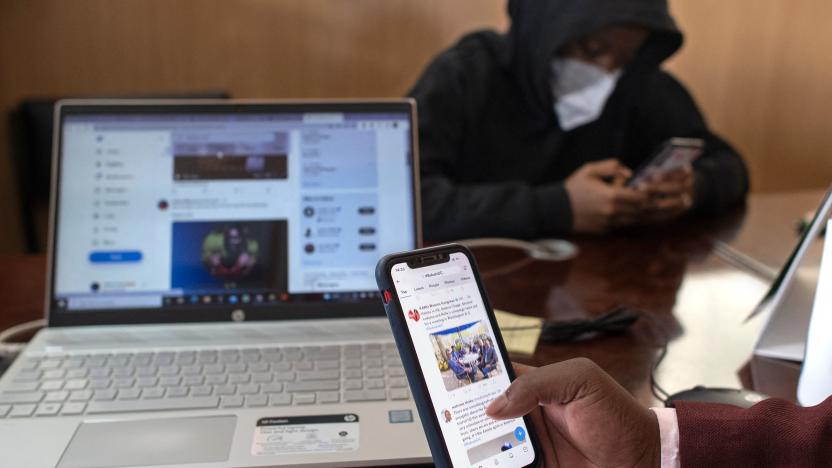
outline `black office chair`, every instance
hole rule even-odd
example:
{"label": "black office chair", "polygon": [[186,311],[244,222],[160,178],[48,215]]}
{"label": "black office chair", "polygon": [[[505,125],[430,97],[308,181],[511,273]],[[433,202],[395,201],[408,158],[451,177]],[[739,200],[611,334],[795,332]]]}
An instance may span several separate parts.
{"label": "black office chair", "polygon": [[[15,167],[21,220],[27,253],[45,252],[47,232],[50,191],[54,105],[59,100],[55,98],[25,99],[11,113],[9,118],[12,161]],[[170,95],[122,96],[108,96],[112,98],[133,99],[225,99],[231,96],[225,91],[212,91]]]}

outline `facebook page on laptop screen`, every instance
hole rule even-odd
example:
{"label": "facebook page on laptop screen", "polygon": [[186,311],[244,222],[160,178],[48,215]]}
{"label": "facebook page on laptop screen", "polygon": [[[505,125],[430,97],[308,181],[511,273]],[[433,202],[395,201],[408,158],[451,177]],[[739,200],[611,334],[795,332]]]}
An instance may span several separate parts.
{"label": "facebook page on laptop screen", "polygon": [[370,299],[375,296],[374,266],[381,254],[415,247],[415,237],[410,113],[348,113],[246,114],[177,114],[65,115],[62,126],[61,161],[52,306],[64,311],[199,306]]}

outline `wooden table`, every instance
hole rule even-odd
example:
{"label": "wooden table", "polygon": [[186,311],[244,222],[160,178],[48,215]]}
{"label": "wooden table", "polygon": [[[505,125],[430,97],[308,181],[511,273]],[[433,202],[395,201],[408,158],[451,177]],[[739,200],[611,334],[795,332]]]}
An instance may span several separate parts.
{"label": "wooden table", "polygon": [[802,218],[814,212],[822,200],[825,190],[808,190],[785,193],[758,194],[749,198],[746,210],[731,223],[726,223],[714,237],[737,252],[753,259],[776,274],[799,239],[798,226]]}
{"label": "wooden table", "polygon": [[14,256],[0,258],[0,330],[4,330],[14,325],[44,317],[46,267],[46,256]]}
{"label": "wooden table", "polygon": [[[815,208],[822,195],[821,191],[752,195],[746,207],[712,220],[691,220],[659,228],[635,230],[602,237],[574,237],[581,253],[571,261],[558,263],[528,260],[524,253],[515,250],[487,248],[475,251],[494,306],[512,312],[558,320],[597,316],[620,304],[646,310],[654,320],[640,320],[628,333],[573,344],[541,345],[532,357],[513,356],[515,360],[538,366],[583,355],[595,361],[646,405],[657,404],[650,391],[649,375],[665,333],[671,338],[668,354],[657,373],[657,381],[671,393],[699,384],[736,387],[742,384],[738,372],[750,357],[753,343],[762,325],[762,316],[744,325],[742,321],[768,288],[769,279],[733,263],[717,246],[737,250],[776,270],[783,263],[798,238],[793,225],[806,212]],[[4,258],[0,272],[0,329],[42,316],[45,270],[43,256]]]}
{"label": "wooden table", "polygon": [[741,384],[737,373],[748,359],[761,323],[759,319],[743,326],[742,321],[768,288],[767,281],[740,269],[716,255],[713,250],[714,242],[706,227],[687,223],[665,229],[636,231],[611,237],[575,239],[582,253],[568,264],[533,263],[508,273],[498,274],[502,265],[522,258],[519,253],[487,251],[479,255],[481,266],[487,277],[489,294],[495,307],[518,313],[540,316],[552,320],[583,318],[599,315],[618,305],[625,305],[643,310],[652,316],[654,320],[639,320],[629,333],[573,344],[541,345],[532,358],[516,360],[537,365],[583,356],[593,359],[642,402],[649,405],[658,404],[650,391],[649,376],[666,335],[671,339],[667,356],[656,374],[658,383],[671,393],[698,385],[737,387]]}

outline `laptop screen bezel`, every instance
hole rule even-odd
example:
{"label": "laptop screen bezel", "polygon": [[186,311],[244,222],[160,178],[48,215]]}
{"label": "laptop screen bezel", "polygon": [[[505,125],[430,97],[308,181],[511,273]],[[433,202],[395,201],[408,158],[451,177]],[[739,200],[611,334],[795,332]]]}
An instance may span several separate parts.
{"label": "laptop screen bezel", "polygon": [[415,102],[411,99],[379,99],[375,100],[170,100],[67,100],[56,102],[53,142],[53,158],[50,203],[45,309],[48,326],[69,326],[239,321],[316,319],[385,316],[381,300],[368,300],[349,302],[290,302],[273,304],[193,306],[179,309],[147,308],[81,310],[68,310],[55,307],[54,280],[58,230],[57,222],[60,205],[59,195],[61,187],[63,122],[66,117],[72,115],[128,114],[153,114],[158,115],[184,113],[214,114],[335,113],[363,112],[376,113],[406,113],[410,120],[411,170],[415,248],[422,247],[422,238],[417,121]]}

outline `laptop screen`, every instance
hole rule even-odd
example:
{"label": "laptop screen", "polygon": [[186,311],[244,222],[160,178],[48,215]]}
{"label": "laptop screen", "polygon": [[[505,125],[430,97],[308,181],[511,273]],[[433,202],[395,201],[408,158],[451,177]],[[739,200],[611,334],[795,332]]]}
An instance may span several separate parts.
{"label": "laptop screen", "polygon": [[170,109],[133,108],[115,112],[107,106],[63,113],[60,129],[60,167],[56,205],[51,309],[66,312],[150,309],[158,311],[225,309],[326,302],[377,301],[374,274],[375,263],[383,254],[413,248],[417,245],[414,187],[412,116],[408,106],[371,108],[317,105],[307,108],[295,106],[220,106]]}

